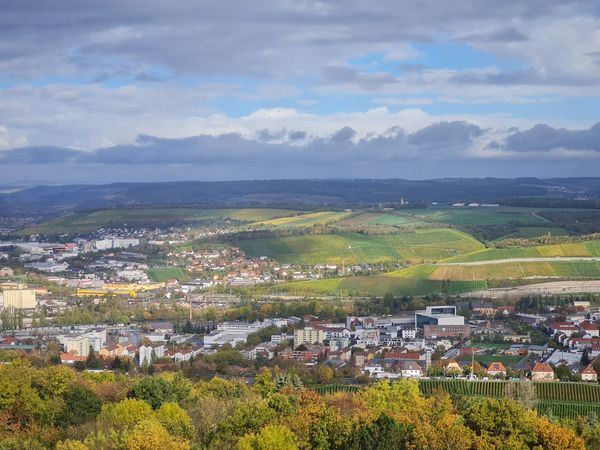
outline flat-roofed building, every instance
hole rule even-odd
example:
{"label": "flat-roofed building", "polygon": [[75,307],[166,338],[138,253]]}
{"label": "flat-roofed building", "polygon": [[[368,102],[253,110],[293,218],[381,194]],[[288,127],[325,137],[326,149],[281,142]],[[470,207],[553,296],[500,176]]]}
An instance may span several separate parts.
{"label": "flat-roofed building", "polygon": [[322,329],[318,328],[308,327],[303,328],[305,329],[298,329],[294,330],[294,347],[297,347],[302,344],[322,344],[326,337],[326,333]]}
{"label": "flat-roofed building", "polygon": [[431,306],[422,311],[415,312],[415,327],[422,330],[425,325],[464,325],[464,317],[456,314],[457,311],[456,306]]}
{"label": "flat-roofed building", "polygon": [[62,337],[60,340],[64,347],[65,353],[69,353],[81,356],[87,357],[89,354],[90,342],[88,336],[85,334],[74,334]]}
{"label": "flat-roofed building", "polygon": [[3,307],[9,309],[33,309],[37,306],[36,297],[36,289],[15,288],[17,289],[5,288],[2,293],[3,301]]}
{"label": "flat-roofed building", "polygon": [[470,327],[467,325],[424,325],[423,329],[425,338],[431,338],[454,337],[466,337],[470,336]]}

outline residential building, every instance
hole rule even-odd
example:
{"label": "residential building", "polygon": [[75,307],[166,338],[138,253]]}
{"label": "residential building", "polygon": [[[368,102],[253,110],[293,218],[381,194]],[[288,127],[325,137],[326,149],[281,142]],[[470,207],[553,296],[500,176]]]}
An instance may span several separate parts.
{"label": "residential building", "polygon": [[164,357],[166,353],[166,349],[164,344],[160,343],[151,343],[147,345],[143,345],[139,347],[139,359],[138,363],[141,368],[145,361],[148,365],[152,363],[156,360]]}
{"label": "residential building", "polygon": [[62,344],[65,352],[73,354],[80,356],[87,357],[89,354],[90,343],[89,338],[86,334],[82,333],[80,334],[75,334],[59,337],[59,340]]}
{"label": "residential building", "polygon": [[474,313],[482,316],[491,317],[495,316],[496,312],[497,312],[497,308],[494,303],[490,302],[483,302],[475,304],[472,309]]}
{"label": "residential building", "polygon": [[308,327],[303,328],[305,329],[298,329],[294,330],[294,347],[298,347],[302,344],[307,344],[311,345],[316,344],[322,344],[326,338],[326,333],[320,328]]}
{"label": "residential building", "polygon": [[536,363],[534,367],[532,368],[531,373],[531,379],[534,381],[554,381],[554,370],[549,364],[545,363]]}
{"label": "residential building", "polygon": [[584,321],[579,324],[579,328],[587,335],[594,337],[599,337],[600,335],[599,329],[597,325],[593,324],[588,321]]}
{"label": "residential building", "polygon": [[416,337],[416,330],[414,326],[406,325],[407,326],[403,326],[401,330],[401,334],[403,339],[415,339]]}
{"label": "residential building", "polygon": [[491,362],[487,369],[488,376],[489,375],[493,377],[499,376],[500,377],[505,377],[506,375],[507,370],[505,366],[500,362]]}
{"label": "residential building", "polygon": [[589,381],[596,382],[598,381],[598,377],[597,373],[593,367],[590,363],[581,373],[581,377],[582,381]]}
{"label": "residential building", "polygon": [[3,302],[2,304],[5,309],[33,309],[37,307],[36,296],[36,289],[26,289],[19,287],[13,289],[4,287],[2,295]]}
{"label": "residential building", "polygon": [[453,360],[449,360],[444,363],[444,368],[446,372],[457,373],[462,373],[462,369],[461,366],[455,361]]}
{"label": "residential building", "polygon": [[548,321],[545,326],[549,333],[553,335],[557,333],[561,333],[569,337],[576,332],[580,331],[578,327],[575,323],[571,322],[562,322]]}
{"label": "residential building", "polygon": [[402,361],[398,366],[400,373],[401,378],[419,378],[423,376],[423,370],[420,364],[415,361]]}
{"label": "residential building", "polygon": [[73,364],[78,361],[83,362],[87,361],[87,356],[75,355],[77,354],[66,352],[68,353],[61,353],[60,355],[60,359],[62,364]]}

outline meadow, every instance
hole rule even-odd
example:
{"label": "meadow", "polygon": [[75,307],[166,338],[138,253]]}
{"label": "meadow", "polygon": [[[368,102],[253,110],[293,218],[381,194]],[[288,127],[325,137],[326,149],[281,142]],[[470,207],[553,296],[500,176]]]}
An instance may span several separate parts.
{"label": "meadow", "polygon": [[229,219],[247,222],[253,222],[296,214],[297,211],[282,209],[263,209],[259,208],[225,209],[177,208],[129,208],[91,211],[75,213],[52,220],[20,231],[19,235],[46,234],[84,233],[92,232],[102,227],[125,225],[147,225],[177,222],[200,222],[210,220]]}
{"label": "meadow", "polygon": [[147,274],[151,281],[158,282],[163,282],[175,279],[179,281],[186,281],[188,277],[182,269],[178,267],[158,267],[147,270]]}
{"label": "meadow", "polygon": [[498,225],[515,223],[526,225],[548,225],[549,221],[536,215],[536,210],[527,208],[503,207],[443,207],[419,211],[414,214],[420,216],[428,221],[453,225],[460,226]]}
{"label": "meadow", "polygon": [[467,234],[447,228],[420,229],[413,232],[385,235],[372,235],[366,236],[358,233],[297,236],[241,240],[238,245],[248,255],[252,257],[267,256],[281,263],[308,264],[326,263],[331,264],[348,264],[371,263],[387,261],[408,261],[417,262],[434,261],[462,253],[470,252],[484,248],[482,244]]}

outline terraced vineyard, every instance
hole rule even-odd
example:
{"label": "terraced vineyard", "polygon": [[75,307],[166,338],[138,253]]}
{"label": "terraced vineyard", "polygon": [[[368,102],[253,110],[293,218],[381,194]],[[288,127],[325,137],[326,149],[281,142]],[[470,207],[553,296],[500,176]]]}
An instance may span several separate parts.
{"label": "terraced vineyard", "polygon": [[315,235],[243,240],[239,242],[241,249],[248,255],[252,257],[266,256],[274,259],[281,263],[312,264],[324,263],[343,264],[372,263],[382,261],[396,261],[400,260],[417,262],[438,260],[442,258],[483,248],[482,244],[470,236],[459,231],[445,228],[425,229],[398,234],[367,236],[359,234],[343,234]]}
{"label": "terraced vineyard", "polygon": [[[544,401],[595,403],[600,403],[600,385],[589,383],[536,382],[534,382],[536,393],[538,399]],[[440,389],[452,394],[471,396],[480,396],[503,397],[508,381],[486,381],[450,380],[422,379],[420,382],[421,391],[426,395],[430,395]]]}

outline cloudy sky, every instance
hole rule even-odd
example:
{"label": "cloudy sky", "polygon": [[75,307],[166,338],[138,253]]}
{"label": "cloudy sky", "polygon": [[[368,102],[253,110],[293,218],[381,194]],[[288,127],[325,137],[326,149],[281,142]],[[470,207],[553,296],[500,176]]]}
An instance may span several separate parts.
{"label": "cloudy sky", "polygon": [[0,5],[0,184],[17,184],[137,181],[344,177],[413,178],[492,176],[596,176],[600,168],[600,3],[596,1],[530,0],[423,0],[315,1],[305,0],[201,1],[127,0],[79,1],[3,0]]}

